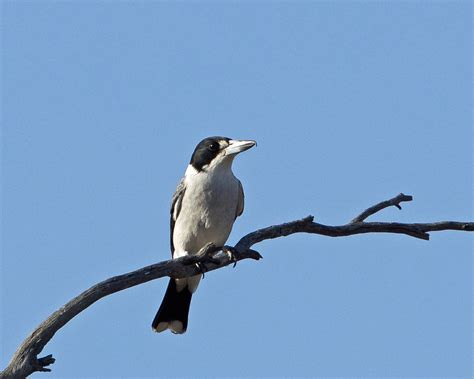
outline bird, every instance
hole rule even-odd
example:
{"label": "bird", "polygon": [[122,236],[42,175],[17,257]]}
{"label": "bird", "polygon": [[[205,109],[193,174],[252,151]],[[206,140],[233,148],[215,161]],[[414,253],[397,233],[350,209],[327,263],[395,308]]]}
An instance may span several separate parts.
{"label": "bird", "polygon": [[[220,247],[226,243],[236,218],[242,214],[244,209],[244,194],[242,184],[235,176],[232,170],[232,164],[236,156],[256,145],[256,141],[231,139],[226,137],[215,136],[206,138],[199,142],[195,148],[183,177],[179,183],[172,198],[170,214],[170,246],[173,259],[198,253],[200,249],[210,243]],[[162,302],[152,323],[152,329],[156,332],[162,332],[168,329],[175,334],[182,334],[186,332],[188,324],[188,315],[192,296],[199,284],[201,275],[178,279],[170,279]]]}

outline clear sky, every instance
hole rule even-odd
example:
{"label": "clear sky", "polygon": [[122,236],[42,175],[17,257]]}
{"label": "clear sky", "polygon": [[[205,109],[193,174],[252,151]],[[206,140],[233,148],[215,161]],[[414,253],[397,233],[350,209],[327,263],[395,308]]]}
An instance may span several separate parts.
{"label": "clear sky", "polygon": [[[472,131],[471,2],[465,1],[310,2],[232,1],[227,2],[89,1],[2,1],[2,163],[1,366],[5,365],[20,342],[49,314],[97,281],[169,258],[169,208],[171,197],[197,142],[210,134],[258,140],[258,147],[238,157],[233,167],[246,192],[246,210],[231,232],[230,245],[253,229],[313,214],[319,223],[344,224],[370,205],[402,192],[415,196],[401,211],[393,208],[376,215],[373,220],[416,222],[472,219]],[[193,299],[188,332],[182,336],[152,333],[150,326],[168,281],[157,280],[108,297],[75,318],[53,338],[42,353],[56,356],[52,374],[35,374],[39,377],[268,377],[291,376],[322,377],[472,377],[472,235],[459,232],[433,233],[429,243],[402,235],[365,235],[337,239],[313,235],[297,235],[255,245],[265,258],[208,274]]]}

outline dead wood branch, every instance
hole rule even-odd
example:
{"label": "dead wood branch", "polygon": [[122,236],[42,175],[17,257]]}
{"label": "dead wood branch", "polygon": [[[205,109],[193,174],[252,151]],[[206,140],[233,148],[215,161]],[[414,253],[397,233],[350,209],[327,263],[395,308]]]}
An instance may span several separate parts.
{"label": "dead wood branch", "polygon": [[233,258],[222,252],[222,247],[216,247],[211,244],[204,247],[199,254],[161,262],[121,275],[107,279],[91,287],[74,298],[51,315],[34,330],[23,342],[16,351],[9,364],[0,374],[0,378],[24,378],[37,371],[51,371],[46,367],[55,362],[51,354],[38,359],[38,356],[57,331],[78,314],[103,297],[152,280],[168,276],[176,278],[191,276],[221,268],[233,263],[234,259],[238,261],[249,258],[258,260],[262,257],[258,252],[249,249],[255,244],[264,240],[282,237],[297,233],[306,233],[317,234],[334,237],[341,237],[366,233],[391,233],[404,234],[421,239],[428,240],[429,236],[428,232],[445,230],[474,231],[474,222],[464,222],[446,221],[430,223],[363,222],[370,216],[390,206],[395,206],[401,209],[400,202],[412,201],[412,196],[401,194],[389,200],[381,202],[367,209],[347,224],[339,226],[329,226],[313,222],[313,216],[309,216],[302,219],[257,230],[242,237],[232,250]]}

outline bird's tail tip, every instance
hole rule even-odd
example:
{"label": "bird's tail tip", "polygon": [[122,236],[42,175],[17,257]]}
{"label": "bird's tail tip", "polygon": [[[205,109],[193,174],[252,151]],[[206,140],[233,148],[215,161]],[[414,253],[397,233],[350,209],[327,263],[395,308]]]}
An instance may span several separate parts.
{"label": "bird's tail tip", "polygon": [[156,324],[157,325],[152,324],[152,330],[157,333],[160,333],[168,329],[170,329],[171,332],[175,334],[183,334],[187,331],[184,327],[183,322],[178,320],[173,320],[171,321],[162,321]]}
{"label": "bird's tail tip", "polygon": [[182,334],[186,332],[188,321],[188,315],[192,294],[187,287],[182,288],[178,288],[177,284],[175,279],[170,279],[163,301],[152,323],[152,330],[158,333],[165,331],[166,329],[170,329],[173,334]]}

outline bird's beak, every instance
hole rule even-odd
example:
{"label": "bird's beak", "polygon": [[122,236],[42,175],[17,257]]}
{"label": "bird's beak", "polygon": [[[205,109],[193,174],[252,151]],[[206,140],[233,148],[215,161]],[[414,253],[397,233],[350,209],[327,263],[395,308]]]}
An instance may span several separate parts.
{"label": "bird's beak", "polygon": [[250,140],[230,140],[229,142],[229,146],[227,146],[224,150],[226,156],[231,155],[235,155],[239,153],[247,150],[251,148],[256,145],[256,141]]}

